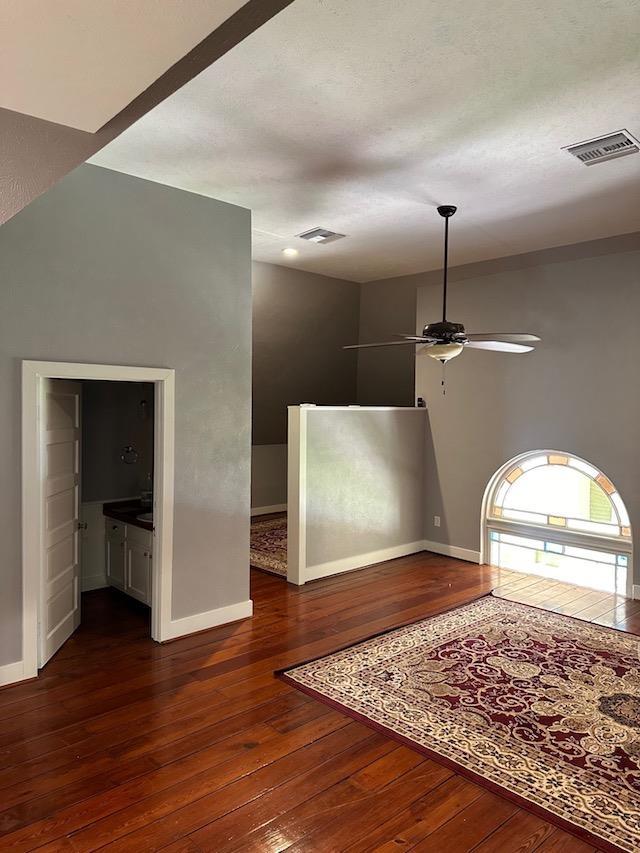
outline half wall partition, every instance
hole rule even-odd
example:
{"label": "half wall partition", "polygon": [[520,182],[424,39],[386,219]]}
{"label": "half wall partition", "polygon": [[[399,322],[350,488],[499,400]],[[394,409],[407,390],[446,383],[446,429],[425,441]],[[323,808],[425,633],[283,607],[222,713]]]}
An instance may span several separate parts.
{"label": "half wall partition", "polygon": [[427,423],[426,410],[421,408],[300,405],[289,407],[288,480],[288,581],[299,584],[424,550],[424,471]]}

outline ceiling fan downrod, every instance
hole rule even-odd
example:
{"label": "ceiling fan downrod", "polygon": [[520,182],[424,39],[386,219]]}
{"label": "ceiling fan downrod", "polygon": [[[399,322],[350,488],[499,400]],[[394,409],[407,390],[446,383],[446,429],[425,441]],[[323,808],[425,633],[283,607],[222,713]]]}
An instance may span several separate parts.
{"label": "ceiling fan downrod", "polygon": [[437,211],[445,220],[444,258],[443,263],[443,312],[442,321],[446,323],[447,292],[448,276],[448,250],[449,228],[449,220],[455,213],[458,207],[451,205],[442,205],[437,207]]}

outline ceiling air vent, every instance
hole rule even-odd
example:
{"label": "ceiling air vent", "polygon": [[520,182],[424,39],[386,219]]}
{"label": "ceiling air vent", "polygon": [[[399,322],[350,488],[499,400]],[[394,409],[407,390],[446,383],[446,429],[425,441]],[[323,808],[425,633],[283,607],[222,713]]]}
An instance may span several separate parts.
{"label": "ceiling air vent", "polygon": [[640,151],[640,144],[626,129],[617,132],[601,137],[569,146],[564,149],[588,166]]}
{"label": "ceiling air vent", "polygon": [[296,236],[308,241],[319,244],[325,244],[344,238],[346,235],[331,231],[323,228],[318,227],[302,233]]}

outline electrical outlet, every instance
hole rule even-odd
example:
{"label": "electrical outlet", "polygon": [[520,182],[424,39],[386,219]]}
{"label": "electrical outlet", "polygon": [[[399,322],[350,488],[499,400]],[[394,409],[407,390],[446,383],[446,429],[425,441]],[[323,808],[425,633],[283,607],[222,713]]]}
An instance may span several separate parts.
{"label": "electrical outlet", "polygon": [[436,527],[440,527],[441,521],[440,516],[436,515],[435,515],[433,519],[434,526]]}

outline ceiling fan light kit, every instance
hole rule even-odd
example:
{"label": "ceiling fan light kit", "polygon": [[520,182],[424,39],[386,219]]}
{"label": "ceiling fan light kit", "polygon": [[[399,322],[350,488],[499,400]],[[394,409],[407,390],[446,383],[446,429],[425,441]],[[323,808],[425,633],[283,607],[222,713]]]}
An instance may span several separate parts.
{"label": "ceiling fan light kit", "polygon": [[442,205],[437,208],[438,214],[445,219],[444,239],[442,320],[425,326],[421,335],[397,335],[400,340],[377,343],[348,345],[344,349],[401,345],[420,346],[418,353],[425,354],[438,361],[443,365],[442,387],[444,392],[444,367],[448,361],[460,355],[465,347],[505,352],[524,353],[534,350],[532,344],[541,340],[538,336],[530,333],[502,333],[480,334],[467,333],[463,324],[448,321],[446,317],[447,301],[448,269],[449,219],[457,212],[457,207],[452,205]]}
{"label": "ceiling fan light kit", "polygon": [[454,342],[448,343],[440,343],[425,347],[417,352],[420,354],[424,354],[443,363],[445,363],[461,354],[464,347],[464,343]]}

